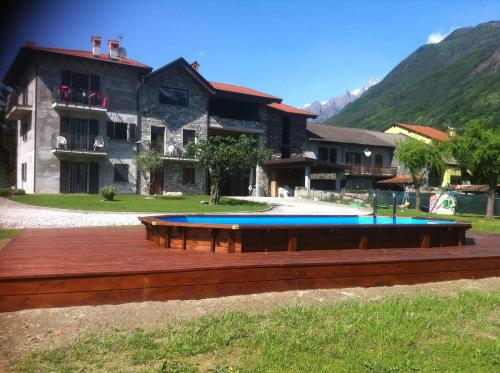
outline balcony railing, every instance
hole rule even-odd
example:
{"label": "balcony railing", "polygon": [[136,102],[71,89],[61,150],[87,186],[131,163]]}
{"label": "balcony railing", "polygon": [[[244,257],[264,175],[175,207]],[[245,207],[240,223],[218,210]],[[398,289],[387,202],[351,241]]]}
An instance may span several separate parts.
{"label": "balcony railing", "polygon": [[14,92],[10,94],[7,100],[6,107],[7,119],[11,118],[14,119],[21,119],[21,116],[28,113],[32,110],[33,102],[33,92],[28,90],[24,90],[19,92]]}
{"label": "balcony railing", "polygon": [[72,87],[65,85],[59,85],[54,88],[52,93],[54,105],[60,106],[67,106],[69,105],[76,108],[90,109],[107,110],[109,107],[109,98],[105,93],[99,90],[92,90]]}
{"label": "balcony railing", "polygon": [[52,149],[56,151],[82,152],[99,153],[106,153],[108,148],[108,143],[107,138],[100,135],[86,135],[67,133],[54,133],[52,136]]}
{"label": "balcony railing", "polygon": [[396,167],[384,167],[367,165],[351,164],[344,164],[345,173],[350,175],[357,176],[395,176],[397,172]]}
{"label": "balcony railing", "polygon": [[183,159],[187,160],[193,158],[186,156],[185,151],[182,146],[174,145],[169,145],[165,147],[163,142],[149,142],[149,148],[158,151],[162,157],[168,158]]}

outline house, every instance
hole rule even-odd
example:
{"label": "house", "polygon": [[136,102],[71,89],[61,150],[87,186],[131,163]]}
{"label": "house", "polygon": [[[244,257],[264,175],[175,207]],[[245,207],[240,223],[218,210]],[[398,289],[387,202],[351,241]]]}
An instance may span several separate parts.
{"label": "house", "polygon": [[[417,125],[413,125],[401,123],[394,123],[385,129],[384,132],[390,134],[395,134],[404,135],[404,136],[428,143],[432,141],[451,141],[450,135],[447,133],[431,127]],[[460,184],[461,178],[461,173],[457,161],[451,157],[444,160],[447,166],[444,175],[439,175],[429,174],[427,178],[427,184],[430,186],[445,186],[449,184]]]}
{"label": "house", "polygon": [[[272,149],[275,163],[244,171],[228,180],[223,191],[226,195],[245,195],[251,184],[256,195],[269,195],[273,186],[277,185],[275,177],[289,159],[301,158],[306,137],[306,120],[316,115],[283,103],[281,98],[245,87],[206,80],[200,73],[198,63],[189,63],[181,57],[156,70],[144,64],[126,57],[118,41],[108,40],[108,53],[101,53],[101,37],[93,36],[89,51],[41,47],[31,43],[21,48],[4,79],[5,84],[15,89],[7,104],[5,116],[18,127],[17,166],[17,187],[25,189],[29,193],[97,193],[103,185],[113,185],[118,193],[151,193],[161,194],[166,192],[205,193],[210,189],[206,170],[198,168],[196,159],[187,159],[184,150],[186,145],[201,138],[218,135],[238,136],[244,134],[256,137],[260,143]],[[159,150],[165,166],[156,175],[149,191],[143,177],[133,163],[134,155],[149,148]],[[293,159],[288,168],[293,172],[298,165]]]}
{"label": "house", "polygon": [[385,178],[394,177],[397,173],[397,165],[394,161],[393,155],[397,142],[403,139],[403,136],[356,128],[348,128],[325,125],[307,124],[307,141],[305,145],[305,152],[318,160],[335,164],[339,166],[338,172],[329,175],[325,174],[313,175],[312,180],[313,189],[332,190],[340,190],[344,187],[364,190],[374,187],[376,182]]}

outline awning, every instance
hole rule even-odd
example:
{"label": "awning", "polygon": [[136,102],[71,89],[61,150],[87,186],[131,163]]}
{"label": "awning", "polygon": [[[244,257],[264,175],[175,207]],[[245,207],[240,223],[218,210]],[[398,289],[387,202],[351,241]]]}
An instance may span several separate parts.
{"label": "awning", "polygon": [[377,184],[412,184],[412,180],[411,176],[406,176],[403,175],[399,176],[395,176],[395,177],[383,180],[377,182]]}

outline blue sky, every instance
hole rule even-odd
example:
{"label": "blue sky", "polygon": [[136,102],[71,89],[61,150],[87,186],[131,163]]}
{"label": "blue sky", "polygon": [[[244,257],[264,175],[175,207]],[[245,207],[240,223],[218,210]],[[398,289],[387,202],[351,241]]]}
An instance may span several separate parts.
{"label": "blue sky", "polygon": [[0,74],[2,78],[20,46],[30,39],[40,45],[73,49],[90,49],[90,35],[102,35],[104,44],[118,32],[123,33],[123,44],[127,49],[130,57],[157,68],[182,55],[189,61],[198,60],[201,65],[201,72],[207,79],[246,86],[282,97],[287,104],[300,105],[318,99],[327,99],[344,91],[362,86],[371,78],[383,78],[395,65],[421,45],[426,43],[432,33],[446,34],[453,29],[500,18],[500,1],[300,1],[184,1],[180,0],[172,1],[60,1],[47,0],[27,3],[23,7],[4,14],[10,18],[3,26],[9,28],[0,35]]}

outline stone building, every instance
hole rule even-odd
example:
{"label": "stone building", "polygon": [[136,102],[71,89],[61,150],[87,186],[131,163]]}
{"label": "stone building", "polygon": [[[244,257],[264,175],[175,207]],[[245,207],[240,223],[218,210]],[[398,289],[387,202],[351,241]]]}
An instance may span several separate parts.
{"label": "stone building", "polygon": [[[283,104],[281,98],[240,86],[207,81],[200,73],[198,63],[189,64],[181,57],[156,70],[124,56],[118,42],[113,40],[108,41],[108,54],[101,53],[101,37],[92,37],[92,50],[86,51],[41,47],[31,43],[21,48],[3,81],[14,90],[8,99],[6,117],[17,124],[17,186],[29,193],[98,193],[103,185],[113,185],[118,193],[152,193],[161,194],[167,192],[206,193],[209,188],[209,181],[206,170],[199,168],[195,159],[187,159],[184,151],[187,144],[203,137],[218,135],[237,136],[243,134],[255,136],[259,142],[273,150],[274,163],[248,170],[232,176],[227,182],[223,192],[228,195],[247,195],[250,187],[255,195],[272,195],[277,186],[277,169],[281,160],[303,158],[302,150],[305,140],[307,118],[314,117],[311,113]],[[147,190],[143,176],[136,169],[133,159],[137,153],[152,147],[160,151],[165,164],[155,177],[151,190]],[[302,184],[305,180],[306,168],[302,168]]]}

